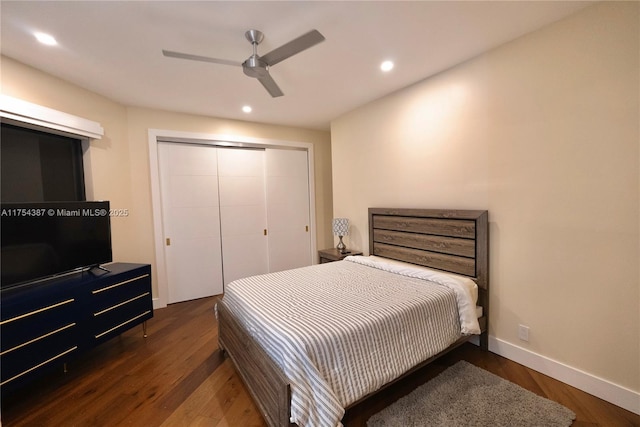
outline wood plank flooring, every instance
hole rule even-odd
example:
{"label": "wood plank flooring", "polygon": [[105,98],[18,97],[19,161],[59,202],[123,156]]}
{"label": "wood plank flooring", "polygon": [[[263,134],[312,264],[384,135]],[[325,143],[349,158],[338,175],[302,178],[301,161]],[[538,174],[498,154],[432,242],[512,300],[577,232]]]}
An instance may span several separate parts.
{"label": "wood plank flooring", "polygon": [[[154,318],[148,322],[148,338],[143,339],[141,328],[135,328],[83,355],[68,366],[68,373],[54,372],[17,393],[2,399],[2,426],[118,426],[122,425],[171,427],[176,426],[265,426],[262,419],[229,360],[218,350],[216,322],[213,309],[217,298],[213,297],[173,305],[156,311]],[[459,360],[463,359],[543,396],[565,405],[578,415],[573,426],[640,426],[639,416],[489,352],[483,352],[471,344],[466,344],[424,369],[406,381],[399,382],[382,393],[350,410],[343,420],[346,426],[364,426],[369,417]]]}

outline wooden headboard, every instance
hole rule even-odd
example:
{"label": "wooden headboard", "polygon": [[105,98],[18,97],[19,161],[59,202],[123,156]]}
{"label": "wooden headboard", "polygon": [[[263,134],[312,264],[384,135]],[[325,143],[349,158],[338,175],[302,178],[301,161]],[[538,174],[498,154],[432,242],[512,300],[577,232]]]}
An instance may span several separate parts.
{"label": "wooden headboard", "polygon": [[[482,305],[485,315],[488,314],[488,296],[489,282],[488,259],[488,212],[483,210],[450,210],[369,208],[369,254],[375,255],[437,269],[470,277],[475,280],[479,288],[478,305]],[[486,332],[486,316],[482,317],[481,328]]]}

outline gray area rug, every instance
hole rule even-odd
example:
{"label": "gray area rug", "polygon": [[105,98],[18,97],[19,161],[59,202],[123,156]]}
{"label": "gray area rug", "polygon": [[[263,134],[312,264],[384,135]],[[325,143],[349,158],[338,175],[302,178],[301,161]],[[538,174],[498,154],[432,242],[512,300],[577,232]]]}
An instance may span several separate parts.
{"label": "gray area rug", "polygon": [[464,361],[460,361],[431,380],[370,418],[367,423],[367,427],[410,426],[448,427],[459,426],[478,426],[541,427],[570,426],[576,415],[564,406],[539,396],[517,385]]}

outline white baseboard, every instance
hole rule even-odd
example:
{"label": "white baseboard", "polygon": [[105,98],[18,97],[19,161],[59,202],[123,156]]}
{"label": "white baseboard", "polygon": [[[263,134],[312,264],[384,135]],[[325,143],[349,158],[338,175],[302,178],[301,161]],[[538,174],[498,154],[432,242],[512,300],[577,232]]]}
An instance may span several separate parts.
{"label": "white baseboard", "polygon": [[499,355],[586,392],[629,411],[640,415],[640,393],[626,388],[544,356],[494,337],[489,336],[489,351]]}

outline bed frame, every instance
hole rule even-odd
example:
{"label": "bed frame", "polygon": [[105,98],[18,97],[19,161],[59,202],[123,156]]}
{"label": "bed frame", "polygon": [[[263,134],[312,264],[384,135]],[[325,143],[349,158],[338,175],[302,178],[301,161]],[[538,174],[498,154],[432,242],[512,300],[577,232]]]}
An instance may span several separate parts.
{"label": "bed frame", "polygon": [[[481,330],[480,345],[483,350],[488,350],[489,279],[488,264],[488,212],[479,210],[435,210],[413,209],[369,208],[369,254],[376,255],[438,269],[470,277],[478,284],[478,303],[483,309],[483,315],[479,320]],[[218,303],[219,344],[221,349],[228,354],[268,425],[272,427],[290,426],[290,408],[291,388],[283,372],[242,326],[225,305],[223,300]],[[413,368],[401,377],[386,385],[386,387],[407,376],[467,341],[471,337],[463,337],[443,351]],[[351,408],[370,396],[366,396],[345,409]]]}

